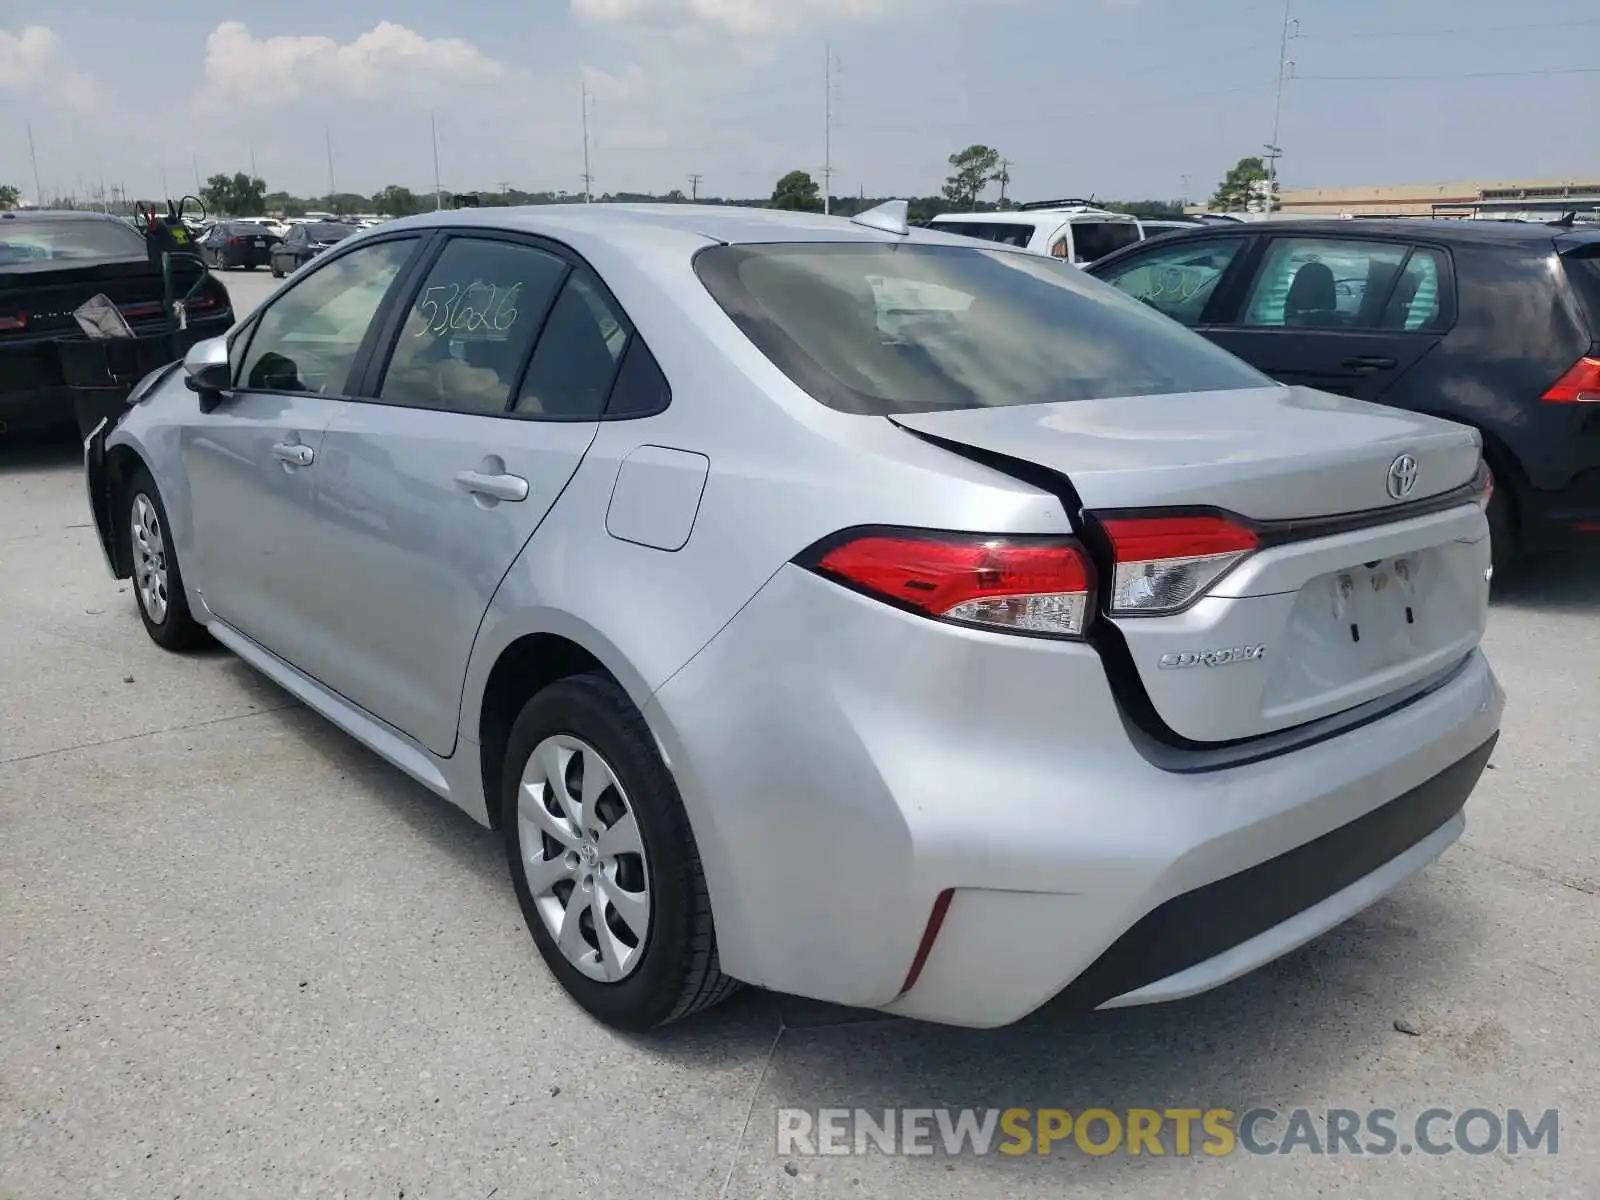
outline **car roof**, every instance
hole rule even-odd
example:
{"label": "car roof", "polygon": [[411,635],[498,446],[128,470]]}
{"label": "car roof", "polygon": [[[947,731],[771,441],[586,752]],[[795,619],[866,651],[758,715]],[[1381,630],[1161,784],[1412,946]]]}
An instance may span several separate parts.
{"label": "car roof", "polygon": [[1099,221],[1109,219],[1121,222],[1132,222],[1136,220],[1132,215],[1090,207],[1068,206],[1056,208],[1040,208],[964,213],[956,212],[937,214],[932,221],[940,220],[985,223],[1029,224],[1040,225],[1050,222],[1061,223],[1082,219]]}
{"label": "car roof", "polygon": [[771,209],[685,204],[648,204],[582,203],[442,210],[382,223],[385,236],[397,230],[444,226],[507,229],[564,240],[608,243],[615,246],[635,244],[641,236],[681,240],[691,252],[709,243],[739,245],[796,242],[848,242],[896,244],[908,241],[971,248],[971,240],[913,225],[904,236],[858,224],[845,217]]}
{"label": "car roof", "polygon": [[1194,226],[1195,231],[1213,235],[1234,236],[1272,232],[1335,237],[1364,236],[1414,238],[1422,237],[1432,241],[1490,245],[1548,243],[1557,236],[1570,232],[1568,227],[1537,223],[1417,218],[1372,218],[1352,219],[1330,218],[1295,219],[1291,221],[1267,221],[1244,223],[1213,223]]}
{"label": "car roof", "polygon": [[120,222],[122,218],[103,213],[73,210],[26,209],[28,210],[13,210],[0,213],[0,219],[28,223],[38,220],[94,222]]}

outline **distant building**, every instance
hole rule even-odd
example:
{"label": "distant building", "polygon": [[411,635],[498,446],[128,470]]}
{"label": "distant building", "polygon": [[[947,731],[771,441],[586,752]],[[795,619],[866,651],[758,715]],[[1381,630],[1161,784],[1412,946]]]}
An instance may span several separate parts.
{"label": "distant building", "polygon": [[1282,213],[1310,216],[1354,216],[1464,217],[1524,214],[1558,214],[1569,211],[1590,212],[1600,209],[1600,178],[1587,181],[1545,179],[1453,182],[1426,184],[1328,188],[1280,188],[1278,208]]}

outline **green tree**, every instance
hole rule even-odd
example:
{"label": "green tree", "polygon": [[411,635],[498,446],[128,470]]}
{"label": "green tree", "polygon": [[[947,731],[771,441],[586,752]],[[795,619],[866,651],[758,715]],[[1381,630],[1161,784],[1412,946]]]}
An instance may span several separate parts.
{"label": "green tree", "polygon": [[231,176],[219,173],[208,178],[200,197],[210,213],[237,216],[262,215],[265,211],[266,184],[264,180],[238,172]]}
{"label": "green tree", "polygon": [[808,173],[802,170],[793,170],[777,180],[769,205],[770,208],[803,211],[821,211],[822,205],[817,184]]}
{"label": "green tree", "polygon": [[[1210,201],[1210,206],[1219,211],[1244,211],[1259,205],[1262,198],[1261,184],[1269,179],[1269,172],[1261,156],[1252,156],[1240,159],[1234,167],[1228,170]],[[1275,203],[1276,197],[1276,183],[1273,187]]]}
{"label": "green tree", "polygon": [[15,185],[0,185],[0,210],[7,210],[15,207],[20,199],[20,191]]}
{"label": "green tree", "polygon": [[372,197],[372,204],[378,213],[396,217],[408,216],[422,211],[422,203],[412,190],[406,187],[390,183]]}
{"label": "green tree", "polygon": [[947,161],[954,169],[942,189],[944,198],[952,207],[976,210],[980,194],[989,183],[998,181],[1005,172],[999,168],[1000,156],[998,150],[975,143],[959,153],[950,155]]}

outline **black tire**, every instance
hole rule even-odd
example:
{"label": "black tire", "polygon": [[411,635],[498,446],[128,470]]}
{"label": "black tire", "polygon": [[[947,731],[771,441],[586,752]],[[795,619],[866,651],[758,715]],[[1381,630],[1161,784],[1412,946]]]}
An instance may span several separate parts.
{"label": "black tire", "polygon": [[[642,1032],[712,1006],[733,993],[740,984],[720,973],[712,912],[695,841],[673,777],[659,755],[644,720],[624,691],[608,676],[592,673],[565,678],[539,692],[525,704],[509,733],[501,799],[505,844],[515,890],[529,929],[548,967],[574,1000],[598,1020],[621,1031]],[[568,961],[538,913],[523,867],[518,797],[523,772],[537,745],[552,735],[569,735],[593,747],[606,761],[629,798],[642,843],[650,882],[651,913],[640,959],[631,972],[615,983],[591,979]]]}
{"label": "black tire", "polygon": [[[210,639],[204,627],[195,621],[189,608],[176,552],[171,543],[170,526],[161,497],[147,469],[141,466],[135,472],[122,493],[120,534],[134,575],[132,588],[139,613],[149,635],[158,645],[170,651],[184,651],[206,644]],[[140,548],[135,535],[135,516],[142,497],[154,511],[163,548],[161,554],[166,576],[164,592],[165,610],[157,617],[152,612],[139,578]]]}
{"label": "black tire", "polygon": [[279,266],[276,257],[270,261],[270,270],[271,276],[275,279],[280,279],[284,278],[284,274]]}
{"label": "black tire", "polygon": [[1491,564],[1497,579],[1514,569],[1522,555],[1519,524],[1514,501],[1503,481],[1497,477],[1495,489],[1490,499],[1486,515],[1489,523],[1491,539]]}
{"label": "black tire", "polygon": [[245,264],[244,269],[248,271],[255,271],[258,265],[253,263]]}

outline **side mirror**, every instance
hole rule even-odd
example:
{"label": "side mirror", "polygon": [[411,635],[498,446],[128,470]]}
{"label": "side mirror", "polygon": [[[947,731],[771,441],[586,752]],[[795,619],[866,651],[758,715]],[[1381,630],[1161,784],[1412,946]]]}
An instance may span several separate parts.
{"label": "side mirror", "polygon": [[183,364],[187,387],[204,397],[226,391],[231,385],[231,369],[226,338],[219,336],[195,343],[184,356]]}

